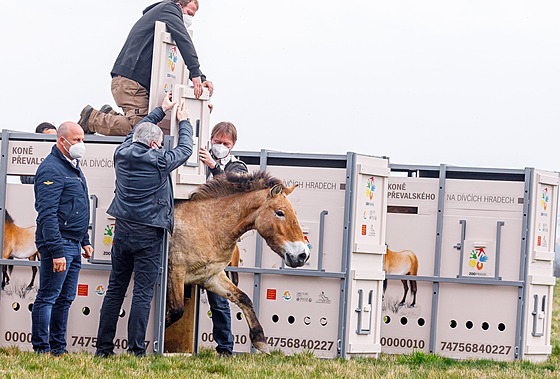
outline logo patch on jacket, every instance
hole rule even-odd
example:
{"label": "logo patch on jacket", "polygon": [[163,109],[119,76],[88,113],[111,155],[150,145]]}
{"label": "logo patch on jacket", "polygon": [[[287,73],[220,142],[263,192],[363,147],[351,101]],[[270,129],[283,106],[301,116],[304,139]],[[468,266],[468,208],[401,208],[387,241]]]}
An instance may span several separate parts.
{"label": "logo patch on jacket", "polygon": [[50,181],[46,181],[42,183],[46,184],[44,185],[50,185],[54,183],[55,182]]}

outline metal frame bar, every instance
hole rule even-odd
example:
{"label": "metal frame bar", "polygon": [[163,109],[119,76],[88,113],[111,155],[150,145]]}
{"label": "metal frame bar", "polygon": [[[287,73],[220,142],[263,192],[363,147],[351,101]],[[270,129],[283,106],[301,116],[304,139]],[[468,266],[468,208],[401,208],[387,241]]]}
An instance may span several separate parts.
{"label": "metal frame bar", "polygon": [[525,300],[527,293],[528,267],[530,259],[530,247],[531,209],[530,207],[532,198],[531,194],[534,178],[534,170],[526,167],[525,172],[523,215],[521,234],[521,239],[525,242],[521,244],[520,261],[519,279],[523,282],[523,286],[518,289],[517,317],[515,337],[515,349],[514,358],[517,359],[523,357],[525,348],[524,347],[525,321],[526,305]]}
{"label": "metal frame bar", "polygon": [[356,162],[356,158],[354,154],[347,153],[346,186],[343,225],[344,226],[343,237],[341,270],[345,275],[341,278],[340,289],[339,325],[338,336],[338,355],[341,357],[346,357],[346,348],[348,336],[347,331],[349,316],[348,311],[349,305],[350,277],[351,253],[352,249],[351,245],[352,241],[351,234],[353,225],[352,221],[354,212],[353,207],[353,196],[355,189],[354,167]]}
{"label": "metal frame bar", "polygon": [[[442,242],[443,222],[445,191],[446,170],[447,166],[442,164],[439,168],[438,208],[436,227],[436,240],[435,247],[434,270],[434,276],[439,277],[441,272]],[[435,343],[437,335],[437,325],[439,302],[439,282],[434,281],[433,286],[432,302],[430,324],[430,328],[429,353],[435,353]]]}

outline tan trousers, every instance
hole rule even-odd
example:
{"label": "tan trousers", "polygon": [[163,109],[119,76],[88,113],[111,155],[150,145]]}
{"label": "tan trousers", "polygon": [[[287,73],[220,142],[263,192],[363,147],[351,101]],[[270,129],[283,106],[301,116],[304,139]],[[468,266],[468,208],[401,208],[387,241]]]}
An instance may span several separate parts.
{"label": "tan trousers", "polygon": [[124,115],[113,112],[106,114],[93,109],[88,122],[88,127],[90,131],[109,136],[126,136],[134,126],[144,118],[148,113],[149,95],[146,89],[138,83],[130,79],[118,76],[112,79],[111,85],[111,89],[115,102],[123,110]]}

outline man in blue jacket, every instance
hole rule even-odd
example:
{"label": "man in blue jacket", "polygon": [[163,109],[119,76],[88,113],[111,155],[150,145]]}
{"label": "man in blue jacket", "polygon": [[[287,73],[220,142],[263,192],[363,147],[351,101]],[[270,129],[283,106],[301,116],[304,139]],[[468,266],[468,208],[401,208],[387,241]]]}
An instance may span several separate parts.
{"label": "man in blue jacket", "polygon": [[187,29],[192,22],[192,18],[199,8],[198,0],[184,0],[174,1],[166,0],[149,6],[143,11],[143,15],[132,28],[111,72],[112,79],[111,90],[116,104],[123,109],[124,115],[117,114],[107,104],[98,111],[87,105],[82,111],[78,122],[86,132],[115,136],[126,136],[131,129],[135,125],[147,115],[148,111],[153,54],[154,30],[156,21],[164,22],[178,48],[190,74],[190,78],[194,85],[195,96],[199,98],[203,91],[202,87],[208,87],[211,97],[213,90],[213,85],[201,72],[196,51]]}
{"label": "man in blue jacket", "polygon": [[88,229],[90,213],[88,190],[85,178],[79,166],[79,161],[85,153],[84,132],[78,124],[71,122],[65,122],[58,128],[56,145],[37,169],[34,186],[35,198],[35,208],[38,214],[37,218],[36,245],[41,256],[40,275],[40,285],[32,311],[32,345],[35,352],[42,353],[50,353],[56,356],[66,353],[66,333],[69,308],[76,295],[79,272],[81,268],[81,255],[86,258],[91,257],[93,249],[89,242]]}
{"label": "man in blue jacket", "polygon": [[141,356],[146,354],[145,336],[154,288],[162,261],[164,233],[173,231],[174,211],[174,198],[170,173],[178,167],[184,164],[192,154],[193,145],[192,130],[185,104],[178,107],[177,116],[179,123],[178,142],[175,148],[168,150],[162,149],[163,132],[156,124],[165,117],[165,113],[174,106],[169,97],[164,98],[162,106],[157,108],[148,115],[129,133],[124,141],[116,150],[114,156],[114,164],[116,175],[116,185],[115,196],[107,212],[116,218],[114,243],[111,254],[112,267],[107,291],[102,306],[97,337],[97,346],[96,355],[104,357],[114,354],[114,340],[119,313],[133,272],[134,272],[134,284],[132,301],[128,322],[128,352]]}

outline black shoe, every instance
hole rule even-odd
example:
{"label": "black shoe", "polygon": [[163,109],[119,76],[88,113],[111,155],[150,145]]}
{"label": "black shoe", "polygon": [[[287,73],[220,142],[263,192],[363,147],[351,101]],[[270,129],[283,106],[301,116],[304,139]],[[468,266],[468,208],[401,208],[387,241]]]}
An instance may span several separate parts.
{"label": "black shoe", "polygon": [[231,358],[232,356],[232,352],[228,351],[222,351],[218,352],[218,355],[223,358]]}
{"label": "black shoe", "polygon": [[83,129],[85,134],[90,134],[94,133],[88,128],[88,125],[89,119],[93,110],[93,106],[92,108],[88,103],[83,109],[80,114],[80,118],[78,122],[77,122]]}
{"label": "black shoe", "polygon": [[110,105],[106,104],[99,109],[99,112],[107,114],[114,110],[113,109]]}
{"label": "black shoe", "polygon": [[60,351],[55,351],[51,350],[50,353],[51,355],[55,357],[59,357],[61,356],[70,353],[66,350]]}
{"label": "black shoe", "polygon": [[110,352],[96,351],[95,353],[95,357],[106,358],[111,357],[109,356],[114,356],[115,354],[114,352]]}

